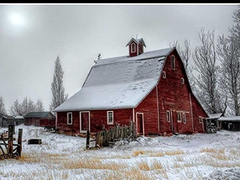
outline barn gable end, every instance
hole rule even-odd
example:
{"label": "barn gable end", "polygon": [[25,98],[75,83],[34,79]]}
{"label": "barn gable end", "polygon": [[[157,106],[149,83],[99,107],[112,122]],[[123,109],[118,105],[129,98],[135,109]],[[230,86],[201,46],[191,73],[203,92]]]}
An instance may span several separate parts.
{"label": "barn gable end", "polygon": [[[180,57],[175,49],[171,52],[170,52],[166,58],[164,66],[161,74],[159,78],[159,82],[147,97],[135,108],[135,112],[144,116],[143,120],[139,120],[139,116],[136,115],[136,123],[139,127],[143,127],[145,129],[139,131],[146,135],[156,134],[183,133],[191,133],[204,132],[205,128],[204,121],[199,122],[199,118],[204,118],[208,116],[196,98],[193,94],[185,71],[183,63]],[[140,126],[138,121],[145,121]]]}

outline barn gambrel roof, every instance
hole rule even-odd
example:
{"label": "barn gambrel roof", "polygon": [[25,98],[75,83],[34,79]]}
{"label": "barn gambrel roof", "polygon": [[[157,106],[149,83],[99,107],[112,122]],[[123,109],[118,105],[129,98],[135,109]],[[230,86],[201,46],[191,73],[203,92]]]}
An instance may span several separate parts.
{"label": "barn gambrel roof", "polygon": [[132,57],[125,56],[112,58],[102,59],[98,60],[96,64],[92,67],[89,74],[84,83],[82,88],[75,94],[55,109],[56,112],[65,111],[93,110],[114,109],[120,109],[133,108],[137,106],[152,90],[157,84],[159,80],[163,67],[165,60],[167,55],[172,52],[176,48],[168,48],[164,49],[146,52],[140,55]]}

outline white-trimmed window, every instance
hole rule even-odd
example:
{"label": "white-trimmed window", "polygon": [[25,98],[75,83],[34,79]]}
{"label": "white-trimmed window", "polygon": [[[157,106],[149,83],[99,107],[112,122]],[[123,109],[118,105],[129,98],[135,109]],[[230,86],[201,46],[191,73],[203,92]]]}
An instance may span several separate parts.
{"label": "white-trimmed window", "polygon": [[181,116],[181,112],[177,112],[177,122],[181,122],[182,121]]}
{"label": "white-trimmed window", "polygon": [[107,111],[107,124],[112,125],[114,124],[114,112],[112,111]]}
{"label": "white-trimmed window", "polygon": [[183,76],[181,79],[181,84],[185,84],[183,83],[185,82]]}
{"label": "white-trimmed window", "polygon": [[170,111],[166,111],[166,118],[167,122],[170,122]]}
{"label": "white-trimmed window", "polygon": [[162,78],[166,79],[166,72],[164,70],[162,73]]}
{"label": "white-trimmed window", "polygon": [[133,43],[131,45],[131,53],[137,52],[136,51],[136,45],[137,44]]}
{"label": "white-trimmed window", "polygon": [[72,125],[72,112],[68,112],[67,115],[67,125]]}
{"label": "white-trimmed window", "polygon": [[171,65],[173,70],[175,70],[175,56],[173,54],[171,57]]}
{"label": "white-trimmed window", "polygon": [[201,123],[203,123],[203,118],[201,117],[199,117],[199,123],[203,124]]}
{"label": "white-trimmed window", "polygon": [[182,120],[185,125],[186,123],[186,114],[184,113],[182,113]]}

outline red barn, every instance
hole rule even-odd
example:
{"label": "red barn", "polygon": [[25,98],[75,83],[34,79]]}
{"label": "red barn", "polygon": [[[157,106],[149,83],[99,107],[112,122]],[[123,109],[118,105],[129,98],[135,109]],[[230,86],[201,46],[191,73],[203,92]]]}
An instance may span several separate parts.
{"label": "red barn", "polygon": [[56,122],[55,122],[56,120],[54,115],[50,112],[46,111],[47,112],[31,112],[27,114],[24,116],[25,122],[24,124],[27,125],[31,125],[45,127],[55,127]]}
{"label": "red barn", "polygon": [[142,51],[145,45],[143,39],[136,39],[132,38],[127,45],[129,48],[129,55],[118,57],[97,60],[95,65],[91,69],[81,89],[74,95],[55,109],[56,115],[56,124],[57,130],[65,132],[78,133],[95,132],[100,131],[103,125],[107,128],[114,126],[117,123],[121,125],[128,125],[130,120],[133,120],[136,124],[137,133],[145,135],[180,133],[200,133],[205,132],[205,123],[204,119],[208,116],[197,99],[193,94],[185,71],[183,62],[175,48],[168,48],[146,52]]}

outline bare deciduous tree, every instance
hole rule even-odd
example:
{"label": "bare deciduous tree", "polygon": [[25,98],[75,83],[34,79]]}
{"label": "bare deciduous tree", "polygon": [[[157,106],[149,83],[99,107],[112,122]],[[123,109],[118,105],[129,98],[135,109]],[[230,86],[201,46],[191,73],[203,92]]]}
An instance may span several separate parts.
{"label": "bare deciduous tree", "polygon": [[63,73],[62,67],[61,65],[59,56],[57,56],[55,63],[55,65],[53,77],[53,81],[51,85],[52,95],[52,101],[50,106],[50,110],[53,110],[61,104],[67,99],[68,95],[65,95],[64,91],[65,91],[63,84],[63,77],[64,71]]}
{"label": "bare deciduous tree", "polygon": [[11,107],[10,111],[11,115],[15,116],[19,115],[22,116],[25,114],[22,113],[22,109],[21,105],[18,100],[18,98]]}
{"label": "bare deciduous tree", "polygon": [[0,97],[0,113],[6,115],[6,111],[4,102],[2,97]]}
{"label": "bare deciduous tree", "polygon": [[42,101],[38,99],[37,103],[36,104],[36,110],[37,112],[41,112],[45,110],[44,109],[43,102]]}
{"label": "bare deciduous tree", "polygon": [[208,113],[217,113],[221,112],[224,113],[226,109],[226,99],[222,99],[221,92],[219,89],[218,84],[218,72],[220,67],[217,64],[217,60],[215,42],[215,32],[205,32],[205,29],[201,29],[200,34],[199,32],[199,37],[201,44],[201,46],[197,46],[195,49],[194,53],[193,58],[195,65],[195,69],[199,75],[195,78],[196,82],[197,88],[199,92],[198,93],[199,100],[201,101]]}
{"label": "bare deciduous tree", "polygon": [[221,64],[221,75],[220,84],[223,89],[225,89],[225,96],[228,96],[229,102],[228,100],[228,105],[230,109],[232,114],[239,115],[240,115],[240,100],[239,102],[240,94],[240,8],[233,13],[234,23],[233,27],[231,28],[230,29],[230,36],[226,38],[224,35],[218,37],[218,53]]}
{"label": "bare deciduous tree", "polygon": [[11,115],[16,116],[18,115],[23,116],[29,113],[30,112],[39,112],[44,110],[43,107],[42,101],[40,100],[39,99],[35,105],[34,101],[29,98],[25,97],[22,102],[23,103],[19,103],[18,98],[11,107]]}

